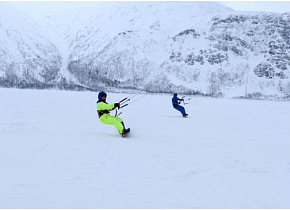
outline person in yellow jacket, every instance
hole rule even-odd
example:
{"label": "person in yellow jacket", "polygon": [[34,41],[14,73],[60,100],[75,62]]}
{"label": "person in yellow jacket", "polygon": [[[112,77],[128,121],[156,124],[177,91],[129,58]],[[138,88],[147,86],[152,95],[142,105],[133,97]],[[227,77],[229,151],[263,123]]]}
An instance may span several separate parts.
{"label": "person in yellow jacket", "polygon": [[119,103],[109,104],[106,101],[107,94],[103,91],[98,94],[97,109],[98,115],[100,119],[101,122],[105,124],[114,125],[119,132],[122,136],[123,137],[125,137],[126,133],[130,132],[130,128],[126,129],[123,121],[120,117],[110,116],[109,113],[112,110],[116,108],[120,108],[120,104]]}

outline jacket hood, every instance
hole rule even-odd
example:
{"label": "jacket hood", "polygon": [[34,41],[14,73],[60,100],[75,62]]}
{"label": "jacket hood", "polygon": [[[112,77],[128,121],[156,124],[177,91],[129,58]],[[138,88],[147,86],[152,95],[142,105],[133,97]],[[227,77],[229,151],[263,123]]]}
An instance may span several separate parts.
{"label": "jacket hood", "polygon": [[100,91],[102,92],[99,92],[98,97],[98,102],[102,101],[102,97],[105,95],[106,97],[107,95],[104,91]]}

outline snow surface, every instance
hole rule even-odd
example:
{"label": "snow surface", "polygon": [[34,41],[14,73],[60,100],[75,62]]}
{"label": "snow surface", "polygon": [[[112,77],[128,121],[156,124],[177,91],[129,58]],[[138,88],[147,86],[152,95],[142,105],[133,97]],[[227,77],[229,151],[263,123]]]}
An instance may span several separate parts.
{"label": "snow surface", "polygon": [[[184,119],[171,105],[171,95],[148,95],[123,109],[122,117],[125,123],[132,131],[128,138],[121,138],[114,127],[100,123],[96,113],[96,104],[97,92],[74,92],[43,90],[0,89],[0,181],[0,208],[146,208],[290,208],[289,196],[290,180],[289,102],[222,99],[195,97],[185,106],[190,118]],[[107,101],[111,103],[118,101],[128,95],[121,93],[108,93]]]}

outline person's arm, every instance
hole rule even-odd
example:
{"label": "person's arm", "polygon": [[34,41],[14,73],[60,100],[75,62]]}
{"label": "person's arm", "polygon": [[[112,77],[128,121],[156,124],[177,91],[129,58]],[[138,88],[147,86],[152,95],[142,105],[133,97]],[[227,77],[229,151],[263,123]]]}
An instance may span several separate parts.
{"label": "person's arm", "polygon": [[180,101],[184,101],[184,99],[176,98]]}
{"label": "person's arm", "polygon": [[97,110],[111,110],[115,108],[115,104],[107,104],[103,102],[99,102],[97,105]]}

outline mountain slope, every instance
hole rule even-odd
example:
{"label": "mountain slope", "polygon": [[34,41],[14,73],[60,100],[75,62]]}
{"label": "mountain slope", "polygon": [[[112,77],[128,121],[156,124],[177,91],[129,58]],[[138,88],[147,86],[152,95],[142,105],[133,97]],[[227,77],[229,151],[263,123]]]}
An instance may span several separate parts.
{"label": "mountain slope", "polygon": [[69,69],[81,82],[91,86],[99,87],[100,81],[111,86],[141,88],[152,91],[168,91],[172,92],[179,91],[196,92],[209,95],[225,95],[240,96],[258,94],[287,96],[289,92],[289,62],[288,31],[289,20],[287,14],[235,12],[220,5],[207,2],[187,2],[183,4],[178,2],[166,3],[138,2],[134,3],[121,3],[91,18],[77,34],[70,49]]}
{"label": "mountain slope", "polygon": [[0,2],[0,52],[1,74],[6,76],[7,81],[1,81],[4,82],[13,82],[17,83],[19,80],[16,76],[22,77],[26,79],[25,81],[33,83],[42,82],[49,82],[54,80],[57,78],[61,61],[57,47],[52,44],[45,36],[40,27],[29,17],[25,14],[10,7],[8,3],[4,2]]}
{"label": "mountain slope", "polygon": [[[82,81],[92,85],[96,81],[102,80],[107,83],[128,86],[143,88],[154,78],[159,75],[163,79],[164,72],[160,69],[160,65],[168,60],[171,52],[172,38],[185,28],[197,27],[205,30],[209,27],[199,23],[200,18],[209,20],[213,15],[222,12],[228,12],[232,11],[216,3],[200,2],[120,2],[89,19],[78,33],[72,45],[71,50],[69,70],[83,80]],[[92,81],[86,80],[91,75],[95,76]],[[79,38],[84,36],[84,39]]]}
{"label": "mountain slope", "polygon": [[[69,82],[96,89],[114,89],[118,88],[142,89],[155,92],[179,92],[217,96],[235,96],[258,97],[263,96],[288,97],[290,92],[289,71],[290,66],[289,41],[289,14],[285,14],[250,12],[237,12],[216,2],[92,2],[83,5],[76,3],[64,3],[54,4],[50,2],[44,13],[49,15],[37,19],[38,24],[46,28],[44,33],[48,40],[58,48],[58,81],[48,80],[53,82],[64,83]],[[30,13],[35,19],[38,13]]]}

